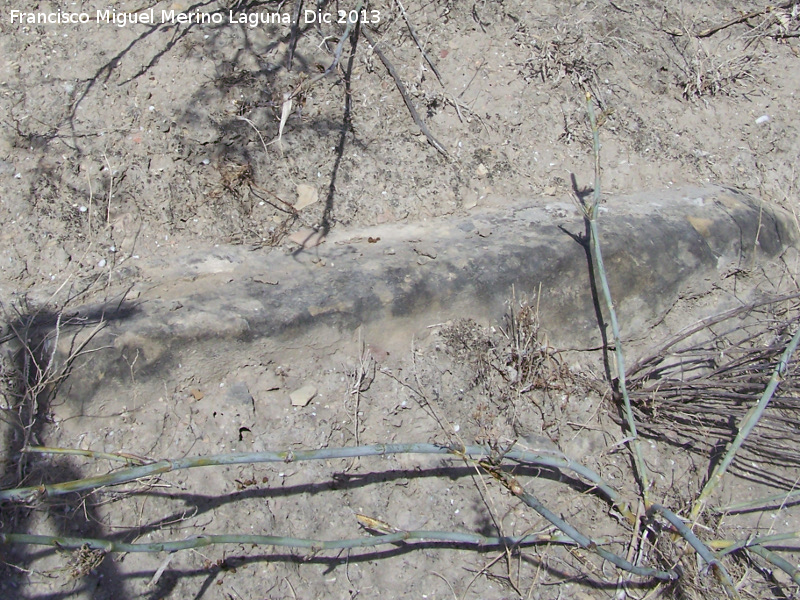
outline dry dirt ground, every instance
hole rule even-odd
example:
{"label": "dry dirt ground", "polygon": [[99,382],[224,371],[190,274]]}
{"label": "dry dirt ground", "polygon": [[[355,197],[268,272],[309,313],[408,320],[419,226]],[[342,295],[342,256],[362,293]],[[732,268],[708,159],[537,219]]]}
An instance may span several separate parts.
{"label": "dry dirt ground", "polygon": [[[271,2],[155,3],[156,24],[25,24],[11,18],[14,10],[55,14],[111,8],[94,2],[4,2],[0,6],[0,298],[8,323],[46,307],[54,314],[109,297],[110,291],[142,279],[136,262],[226,244],[295,249],[316,232],[404,222],[425,222],[434,236],[437,217],[512,204],[519,198],[566,203],[593,180],[591,139],[584,96],[591,92],[601,121],[603,190],[614,194],[709,182],[729,185],[796,213],[800,146],[800,8],[791,2],[769,10],[758,2],[539,2],[381,1],[364,8],[370,24],[346,39],[340,24],[230,24],[229,15],[292,14],[295,4]],[[584,460],[632,499],[638,493],[599,355],[541,360],[535,369],[516,363],[513,331],[537,329],[531,315],[528,325],[463,321],[417,333],[417,344],[398,354],[362,339],[321,353],[293,349],[231,364],[223,354],[180,374],[156,396],[138,397],[131,364],[132,392],[93,409],[97,425],[82,432],[58,427],[58,396],[42,411],[17,405],[21,386],[6,356],[4,489],[42,476],[62,480],[103,472],[111,463],[68,457],[19,466],[21,442],[129,453],[156,459],[239,450],[315,448],[392,441],[520,441],[537,448],[550,444]],[[620,584],[617,571],[591,553],[554,545],[476,550],[454,544],[426,543],[363,551],[317,552],[236,544],[165,554],[113,554],[1,547],[4,568],[0,594],[9,598],[561,598],[722,596],[720,584],[696,565],[678,585]],[[402,529],[513,535],[549,531],[549,525],[485,474],[461,463],[400,455],[393,458],[220,468],[212,474],[194,471],[23,511],[3,507],[2,532],[62,533],[130,542],[181,539],[203,533],[266,533],[318,539],[366,536],[353,516],[361,512]],[[565,518],[626,556],[632,533],[603,500],[558,472],[541,472],[541,498]],[[653,441],[646,454],[659,473],[657,496],[671,508],[685,513],[706,474],[709,458],[683,439],[668,451]],[[729,563],[743,597],[791,597],[798,589],[779,571],[751,557]],[[798,516],[789,505],[737,521],[708,520],[700,530],[740,538],[756,532],[797,531]],[[725,489],[725,502],[790,489],[797,481],[796,463],[789,462],[771,483],[743,478]],[[220,24],[160,22],[161,10],[221,14]],[[675,549],[644,544],[639,559],[668,568],[680,559]],[[287,393],[313,379],[319,395],[304,409],[290,407]],[[147,1],[115,2],[115,12],[143,14]],[[437,142],[431,143],[407,110],[404,93]],[[763,318],[776,323],[797,308],[784,303]],[[339,63],[326,74],[342,37]],[[331,15],[352,5],[323,5]],[[256,405],[277,407],[259,415]]]}

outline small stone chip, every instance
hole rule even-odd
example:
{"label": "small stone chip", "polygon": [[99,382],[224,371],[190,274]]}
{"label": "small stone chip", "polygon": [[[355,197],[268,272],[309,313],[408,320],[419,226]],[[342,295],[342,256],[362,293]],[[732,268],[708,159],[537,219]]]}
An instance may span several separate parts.
{"label": "small stone chip", "polygon": [[292,406],[299,407],[307,406],[309,403],[317,393],[317,388],[311,384],[307,384],[289,394]]}
{"label": "small stone chip", "polygon": [[255,275],[251,278],[253,282],[260,283],[267,285],[278,285],[279,281],[275,278],[264,275]]}
{"label": "small stone chip", "polygon": [[300,246],[305,249],[312,248],[322,243],[325,239],[324,234],[320,231],[316,231],[310,228],[302,228],[288,237],[289,241]]}
{"label": "small stone chip", "polygon": [[418,255],[432,259],[436,259],[437,255],[437,251],[433,245],[429,243],[419,243],[414,246],[413,249]]}
{"label": "small stone chip", "polygon": [[305,184],[299,184],[297,187],[297,200],[294,206],[295,210],[299,211],[318,201],[318,193],[315,187]]}

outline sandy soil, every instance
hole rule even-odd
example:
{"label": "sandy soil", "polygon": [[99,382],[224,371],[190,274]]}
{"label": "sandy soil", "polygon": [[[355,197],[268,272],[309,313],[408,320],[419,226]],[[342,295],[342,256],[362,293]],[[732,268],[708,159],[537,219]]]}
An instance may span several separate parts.
{"label": "sandy soil", "polygon": [[[295,249],[314,233],[417,221],[435,236],[436,218],[541,197],[543,203],[572,202],[573,190],[589,188],[594,174],[584,94],[594,97],[601,124],[603,189],[609,195],[713,182],[726,184],[796,213],[800,146],[800,19],[796,5],[765,11],[760,3],[602,2],[377,2],[364,14],[378,20],[356,38],[344,39],[340,63],[325,76],[344,28],[336,23],[302,25],[295,39],[289,25],[230,23],[230,16],[293,12],[289,2],[155,3],[156,24],[26,24],[13,11],[96,14],[98,3],[4,1],[0,9],[0,299],[8,321],[43,310],[65,314],[73,307],[109,299],[120,287],[144,280],[136,262],[227,244]],[[136,385],[133,357],[130,393],[85,411],[80,426],[64,425],[57,396],[22,429],[6,426],[3,488],[19,484],[18,454],[22,441],[162,458],[240,450],[316,448],[393,441],[525,441],[535,447],[551,443],[600,472],[632,499],[637,496],[628,454],[615,444],[622,436],[598,356],[549,362],[543,386],[505,373],[513,344],[497,324],[465,321],[416,332],[415,348],[399,353],[355,336],[346,346],[254,354],[248,364],[214,355],[177,374],[158,391]],[[331,540],[364,535],[353,515],[361,512],[401,529],[467,531],[490,535],[549,531],[548,524],[485,474],[452,461],[399,457],[221,468],[212,475],[195,470],[34,510],[4,509],[2,531],[55,532],[128,541],[178,539],[204,533],[265,533]],[[96,566],[88,556],[37,549],[0,549],[5,565],[1,593],[10,598],[308,598],[312,597],[611,598],[618,592],[617,572],[590,553],[557,546],[476,552],[453,544],[424,543],[365,552],[311,552],[236,544],[174,554],[113,554]],[[601,500],[554,472],[544,474],[540,499],[624,556],[632,533]],[[653,445],[646,455],[660,470],[659,499],[676,510],[686,509],[706,474],[708,456]],[[786,577],[744,560],[734,564],[742,593],[755,597],[792,595]],[[64,457],[30,464],[25,477],[63,480],[107,471],[109,463]],[[796,527],[798,515],[788,510],[737,521],[703,523],[721,536]],[[222,24],[161,23],[161,10],[219,12]],[[712,578],[695,572],[681,586],[657,589],[668,597],[702,597]],[[725,489],[725,499],[766,495],[767,482],[741,479]],[[7,422],[23,412],[14,403],[20,386],[8,360],[4,370]],[[319,394],[306,408],[291,407],[287,394],[311,381]],[[397,80],[440,147],[423,135],[405,105]],[[785,464],[772,493],[796,479],[796,465]],[[660,547],[648,556],[667,567],[677,556]],[[117,14],[148,10],[143,2],[118,2]],[[719,282],[720,293],[732,293],[733,279]],[[688,297],[684,316],[704,300]],[[397,72],[395,80],[367,35]]]}

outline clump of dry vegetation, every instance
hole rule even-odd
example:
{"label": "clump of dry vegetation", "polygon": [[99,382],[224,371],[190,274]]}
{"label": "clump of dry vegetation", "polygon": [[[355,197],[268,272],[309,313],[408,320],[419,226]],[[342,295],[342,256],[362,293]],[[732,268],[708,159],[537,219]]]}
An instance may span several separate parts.
{"label": "clump of dry vegetation", "polygon": [[574,377],[556,349],[549,345],[541,328],[537,309],[524,301],[518,302],[512,298],[502,326],[484,328],[471,319],[461,319],[441,330],[440,334],[451,352],[460,359],[468,361],[472,365],[474,376],[473,385],[480,385],[487,395],[503,402],[533,390],[549,391],[553,390],[568,391],[574,382]]}
{"label": "clump of dry vegetation", "polygon": [[[732,310],[698,324],[675,336],[632,366],[630,373],[633,399],[642,428],[650,435],[705,456],[713,456],[718,445],[736,434],[736,425],[743,421],[753,402],[769,383],[771,372],[800,324],[800,305],[796,293],[786,297],[768,298]],[[736,463],[742,472],[757,479],[770,479],[781,485],[794,485],[784,475],[750,467],[754,463],[792,469],[800,468],[800,455],[796,443],[800,433],[800,384],[792,368],[783,377],[778,391],[740,452],[741,460]]]}

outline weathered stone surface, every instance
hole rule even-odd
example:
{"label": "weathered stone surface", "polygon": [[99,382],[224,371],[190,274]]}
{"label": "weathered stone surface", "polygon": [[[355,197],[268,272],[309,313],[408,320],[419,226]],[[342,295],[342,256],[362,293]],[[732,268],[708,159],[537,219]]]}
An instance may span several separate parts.
{"label": "weathered stone surface", "polygon": [[[102,316],[108,324],[90,343],[101,350],[88,355],[80,372],[85,381],[72,380],[73,391],[90,396],[95,384],[106,378],[129,379],[134,358],[137,380],[169,372],[189,355],[201,355],[210,363],[237,347],[258,343],[261,350],[278,352],[305,344],[331,344],[363,325],[366,338],[410,337],[417,327],[465,316],[488,322],[501,318],[513,285],[517,295],[531,295],[541,288],[540,315],[553,343],[583,346],[597,345],[600,339],[590,277],[589,254],[584,242],[587,229],[578,208],[567,203],[548,205],[539,200],[500,211],[473,214],[419,224],[380,226],[357,232],[332,232],[321,246],[289,254],[280,249],[251,250],[245,247],[222,247],[139,262],[144,283],[137,285],[138,297],[112,305],[87,307],[78,312],[90,319]],[[731,273],[774,260],[788,247],[797,245],[797,236],[789,219],[782,212],[728,188],[710,187],[613,198],[601,207],[600,226],[605,263],[619,316],[629,336],[643,331],[689,289],[702,290]]]}

